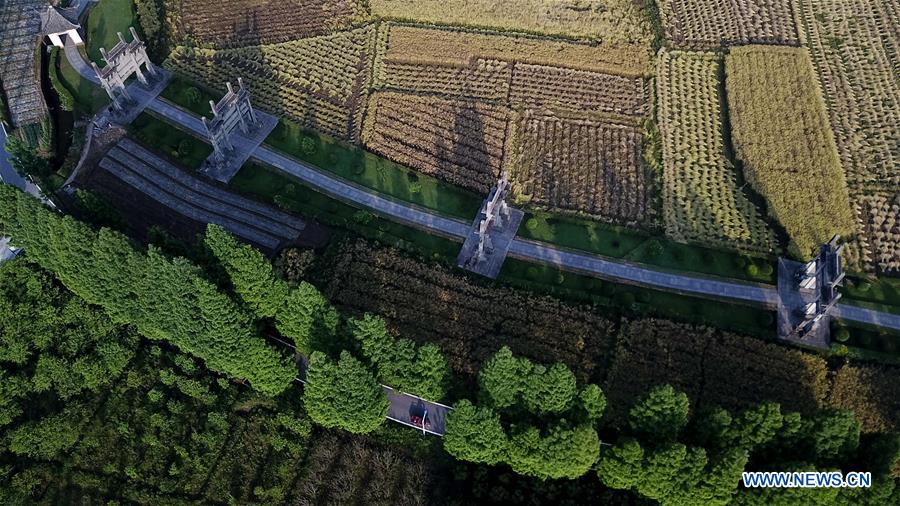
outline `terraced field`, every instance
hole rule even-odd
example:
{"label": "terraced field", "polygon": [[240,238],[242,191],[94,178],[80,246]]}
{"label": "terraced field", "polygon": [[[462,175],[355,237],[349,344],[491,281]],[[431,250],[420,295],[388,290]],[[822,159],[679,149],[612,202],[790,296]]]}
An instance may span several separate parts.
{"label": "terraced field", "polygon": [[[585,215],[619,223],[636,224],[653,219],[651,188],[643,161],[643,141],[640,122],[649,112],[650,93],[648,89],[646,60],[636,54],[617,53],[606,46],[523,35],[502,34],[483,30],[436,28],[387,23],[379,31],[373,85],[376,89],[403,90],[415,106],[419,123],[432,116],[447,124],[447,111],[438,105],[443,101],[416,99],[412,94],[440,95],[443,100],[464,100],[472,110],[489,108],[494,118],[514,112],[508,127],[479,123],[463,142],[457,133],[447,132],[423,151],[431,157],[436,145],[444,153],[472,152],[473,134],[478,137],[474,151],[488,150],[493,157],[479,161],[482,171],[436,170],[425,168],[434,162],[409,164],[456,184],[485,193],[498,175],[500,159],[511,175],[517,200],[544,209]],[[383,122],[384,96],[374,95],[368,111],[372,133],[386,130],[377,126]],[[386,150],[378,133],[366,137],[366,146],[403,163],[411,158],[407,152],[399,156]],[[431,125],[424,130],[436,132]]]}
{"label": "terraced field", "polygon": [[363,141],[369,149],[426,174],[433,175],[445,180],[481,193],[487,193],[498,178],[503,159],[508,116],[506,108],[472,101],[394,92],[377,92],[370,100]]}
{"label": "terraced field", "polygon": [[649,221],[653,215],[649,176],[642,163],[642,132],[636,125],[622,124],[527,111],[516,118],[514,130],[510,137],[510,152],[507,163],[516,195],[533,205],[555,211],[575,212],[610,221],[635,225]]}
{"label": "terraced field", "polygon": [[413,20],[427,23],[490,27],[499,29],[583,37],[646,45],[650,37],[650,27],[647,19],[641,11],[640,3],[628,0],[555,0],[550,2],[543,0],[369,0],[373,14],[382,18]]}
{"label": "terraced field", "polygon": [[723,103],[719,90],[720,82],[721,58],[715,54],[675,51],[666,51],[660,54],[657,75],[658,114],[663,140],[664,170],[663,212],[667,235],[676,239],[765,252],[770,251],[774,245],[773,233],[761,218],[756,207],[739,189],[736,170],[726,154],[721,121]]}
{"label": "terraced field", "polygon": [[214,223],[222,226],[238,236],[267,250],[275,250],[281,243],[295,239],[306,226],[303,221],[275,209],[235,195],[187,174],[175,166],[128,138],[124,138],[98,163],[101,168],[148,197],[177,212],[188,219],[201,223]]}

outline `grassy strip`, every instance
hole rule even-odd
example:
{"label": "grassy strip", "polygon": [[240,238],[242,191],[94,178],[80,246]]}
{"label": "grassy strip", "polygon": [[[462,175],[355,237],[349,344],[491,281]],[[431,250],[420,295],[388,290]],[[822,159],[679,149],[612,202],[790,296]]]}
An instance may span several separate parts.
{"label": "grassy strip", "polygon": [[204,160],[212,153],[212,148],[207,144],[201,141],[190,134],[171,125],[147,113],[141,113],[128,127],[128,132],[141,142],[175,159],[179,160],[181,164],[195,170],[199,168]]}
{"label": "grassy strip", "polygon": [[551,243],[570,248],[673,270],[688,271],[731,278],[770,283],[775,283],[774,268],[771,261],[759,257],[740,255],[731,252],[671,241],[623,227],[610,225],[598,222],[544,213],[529,213],[519,231],[520,237]]}
{"label": "grassy strip", "polygon": [[93,7],[89,14],[86,26],[87,37],[86,44],[87,54],[91,61],[102,62],[100,48],[111,49],[119,41],[116,33],[121,32],[127,41],[131,39],[128,33],[129,27],[133,27],[140,32],[140,26],[136,19],[134,5],[132,0],[104,0]]}
{"label": "grassy strip", "polygon": [[[561,298],[620,310],[635,315],[655,315],[704,324],[763,337],[771,337],[772,314],[765,310],[735,304],[701,299],[632,286],[602,281],[592,277],[563,272],[554,267],[538,265],[507,258],[499,280],[504,283]],[[454,265],[460,245],[450,240],[426,234],[418,230],[383,219],[317,192],[290,177],[268,168],[250,162],[229,183],[232,189],[315,219],[333,226],[346,228],[358,234],[445,264]]]}
{"label": "grassy strip", "polygon": [[[462,189],[445,184],[435,178],[424,175],[357,147],[328,136],[305,130],[295,123],[282,118],[272,133],[266,140],[267,145],[345,179],[403,201],[413,203],[449,216],[458,217],[469,220],[476,214],[481,204],[482,197]],[[163,93],[163,97],[197,114],[210,116],[208,100],[218,100],[221,95],[202,86],[196,85],[183,79],[175,78]]]}

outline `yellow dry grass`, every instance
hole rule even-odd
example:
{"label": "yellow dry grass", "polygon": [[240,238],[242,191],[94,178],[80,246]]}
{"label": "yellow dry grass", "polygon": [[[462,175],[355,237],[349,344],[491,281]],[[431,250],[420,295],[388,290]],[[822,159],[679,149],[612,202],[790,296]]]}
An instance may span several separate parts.
{"label": "yellow dry grass", "polygon": [[419,21],[435,24],[449,24],[475,26],[592,38],[612,41],[645,43],[651,39],[649,22],[637,3],[632,0],[399,0],[370,0],[369,4],[374,15],[381,17]]}

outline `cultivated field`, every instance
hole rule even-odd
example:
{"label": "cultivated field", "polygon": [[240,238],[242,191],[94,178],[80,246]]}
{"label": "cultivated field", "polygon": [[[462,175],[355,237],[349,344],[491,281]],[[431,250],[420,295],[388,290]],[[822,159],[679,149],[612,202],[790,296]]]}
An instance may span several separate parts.
{"label": "cultivated field", "polygon": [[357,9],[357,0],[292,0],[288,2],[279,0],[169,0],[174,8],[183,36],[187,35],[202,43],[208,43],[220,47],[233,47],[284,42],[295,39],[314,36],[349,27]]}
{"label": "cultivated field", "polygon": [[400,24],[388,24],[389,36],[383,58],[388,61],[401,61],[409,63],[430,64],[438,62],[445,64],[467,65],[479,59],[488,59],[558,66],[626,76],[647,76],[652,74],[648,48],[625,44],[598,44],[484,30],[458,29],[443,27],[424,27]]}
{"label": "cultivated field", "polygon": [[369,59],[374,42],[375,28],[371,25],[359,29],[278,44],[218,50],[177,47],[165,62],[165,66],[187,77],[207,84],[217,89],[223,89],[226,81],[234,82],[241,75],[250,90],[254,101],[269,112],[286,115],[307,128],[317,130],[342,139],[354,141],[358,139],[368,89]]}
{"label": "cultivated field", "polygon": [[285,504],[305,505],[338,504],[407,505],[423,505],[429,503],[428,495],[432,469],[427,462],[419,462],[415,465],[408,465],[414,457],[394,448],[377,444],[363,437],[344,434],[324,433],[314,439],[305,462],[305,472],[288,494]]}
{"label": "cultivated field", "polygon": [[719,75],[722,63],[719,56],[709,53],[664,51],[659,55],[657,78],[658,117],[663,143],[664,173],[663,212],[667,235],[679,241],[691,241],[765,252],[770,251],[774,244],[773,233],[760,217],[757,208],[739,189],[736,170],[726,154],[721,123],[722,105]]}
{"label": "cultivated field", "polygon": [[[610,406],[630,406],[634,400],[655,385],[669,383],[688,395],[695,410],[717,405],[734,410],[767,400],[781,403],[785,411],[798,411],[808,414],[823,406],[829,391],[826,362],[822,358],[778,345],[765,343],[755,338],[662,320],[638,320],[628,323],[620,330],[615,358],[604,390],[607,394]],[[612,412],[610,416],[619,421],[625,412]]]}
{"label": "cultivated field", "polygon": [[435,24],[447,24],[489,27],[510,30],[565,35],[634,43],[646,46],[651,36],[650,26],[638,3],[630,0],[415,0],[370,0],[369,4],[373,15],[386,18],[412,20]]}
{"label": "cultivated field", "polygon": [[480,193],[487,193],[499,177],[508,120],[507,108],[472,101],[392,92],[377,92],[371,97],[362,140],[368,148],[395,161]]}
{"label": "cultivated field", "polygon": [[517,290],[479,286],[445,268],[411,259],[391,249],[373,246],[361,241],[343,246],[329,278],[326,295],[332,302],[351,311],[372,312],[383,316],[398,335],[422,342],[433,342],[439,344],[454,371],[473,376],[485,360],[505,344],[517,354],[544,363],[560,361],[571,367],[581,382],[603,374],[605,361],[609,353],[612,323],[588,308],[568,305],[549,297],[536,297]]}
{"label": "cultivated field", "polygon": [[704,49],[722,46],[744,44],[782,44],[796,45],[798,41],[791,0],[660,0],[660,13],[667,36],[677,47],[693,49]]}
{"label": "cultivated field", "polygon": [[726,82],[736,156],[744,163],[744,173],[749,183],[767,199],[769,213],[783,225],[791,239],[794,254],[807,256],[821,243],[827,241],[833,234],[852,235],[856,228],[848,197],[846,182],[825,108],[806,49],[769,46],[745,46],[732,49],[726,59]]}
{"label": "cultivated field", "polygon": [[900,271],[900,230],[896,225],[900,220],[900,209],[895,205],[900,197],[900,81],[900,58],[900,32],[896,27],[900,12],[900,0],[861,2],[850,0],[799,0],[797,5],[802,35],[809,47],[824,94],[832,128],[836,135],[838,150],[845,169],[852,199],[858,205],[863,263],[867,267],[895,273]]}
{"label": "cultivated field", "polygon": [[634,125],[584,119],[575,119],[527,111],[516,118],[509,143],[510,147],[507,165],[516,195],[534,205],[556,211],[578,212],[620,223],[636,224],[645,222],[653,217],[650,177],[642,162],[642,130]]}
{"label": "cultivated field", "polygon": [[[413,154],[378,145],[381,132],[391,132],[392,128],[381,128],[385,96],[374,95],[369,107],[366,139],[369,147],[392,158],[459,185],[485,193],[499,174],[495,152],[511,174],[517,198],[542,208],[584,214],[619,223],[643,223],[655,214],[643,159],[643,135],[639,123],[649,112],[650,97],[643,60],[625,58],[608,47],[536,37],[472,30],[431,28],[387,23],[379,31],[373,83],[374,88],[442,95],[443,99],[395,98],[399,122],[399,106],[416,109],[417,122],[428,126],[423,130],[434,138],[426,142],[414,139],[428,158],[423,162],[408,162]],[[458,103],[463,96],[471,110],[487,109],[491,118],[505,117],[508,111],[516,111],[508,127],[477,121],[474,127],[474,135],[449,129],[447,101]],[[475,153],[482,169],[470,165],[466,170],[432,170],[434,151]],[[486,159],[476,154],[485,151],[493,155]],[[444,131],[443,138],[432,135]],[[447,127],[438,129],[442,121]]]}

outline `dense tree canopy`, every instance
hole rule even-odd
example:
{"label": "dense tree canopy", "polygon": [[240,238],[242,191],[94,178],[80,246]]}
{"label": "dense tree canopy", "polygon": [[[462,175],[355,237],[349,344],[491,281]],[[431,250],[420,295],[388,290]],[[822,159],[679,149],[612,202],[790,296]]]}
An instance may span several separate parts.
{"label": "dense tree canopy", "polygon": [[143,336],[170,342],[187,352],[203,359],[210,369],[233,377],[249,379],[254,387],[268,394],[277,395],[290,385],[296,373],[291,360],[267,345],[264,339],[254,333],[250,315],[203,277],[198,268],[185,259],[170,259],[152,247],[144,254],[137,251],[124,236],[106,229],[97,232],[70,217],[62,217],[44,207],[38,200],[6,185],[0,185],[0,225],[5,233],[15,237],[16,243],[26,249],[28,257],[52,272],[66,287],[89,303],[102,306],[115,322],[132,324]]}
{"label": "dense tree canopy", "polygon": [[674,440],[688,421],[689,409],[689,400],[684,392],[677,392],[669,385],[664,385],[653,389],[641,400],[631,408],[629,415],[629,425],[632,431],[647,438],[666,441]]}
{"label": "dense tree canopy", "polygon": [[397,339],[390,335],[383,319],[367,313],[362,318],[350,320],[351,333],[360,344],[362,352],[377,368],[380,381],[400,391],[409,392],[430,400],[440,400],[444,395],[450,371],[449,366],[437,346],[433,344],[425,344],[417,347],[410,339]]}
{"label": "dense tree canopy", "polygon": [[228,273],[235,291],[259,318],[274,318],[278,331],[293,340],[298,349],[307,354],[316,349],[324,349],[326,343],[332,340],[339,321],[337,312],[313,285],[302,281],[297,288],[291,289],[287,282],[278,278],[272,265],[261,252],[249,245],[240,243],[235,237],[218,225],[208,225],[205,242]]}
{"label": "dense tree canopy", "polygon": [[310,356],[307,374],[307,382],[304,393],[304,405],[312,420],[323,426],[340,428],[356,434],[369,433],[384,423],[389,405],[385,392],[365,366],[345,350],[336,363],[320,352],[315,352]]}
{"label": "dense tree canopy", "polygon": [[458,459],[479,463],[495,464],[505,460],[509,442],[500,420],[500,416],[489,407],[477,407],[467,400],[463,399],[454,405],[454,409],[448,414],[446,422],[446,433],[443,439],[444,449]]}
{"label": "dense tree canopy", "polygon": [[10,423],[22,410],[21,400],[30,394],[51,392],[64,400],[86,390],[95,390],[106,385],[120,374],[134,355],[137,337],[127,329],[114,324],[105,314],[90,307],[82,300],[69,294],[45,272],[21,259],[0,264],[0,369],[3,379],[0,389],[0,426]]}
{"label": "dense tree canopy", "polygon": [[544,435],[538,427],[532,426],[519,429],[510,437],[508,461],[513,470],[519,473],[544,479],[558,479],[563,478],[574,479],[585,474],[597,460],[600,446],[600,441],[596,431],[589,425],[581,425],[570,428],[562,424],[553,424]]}

